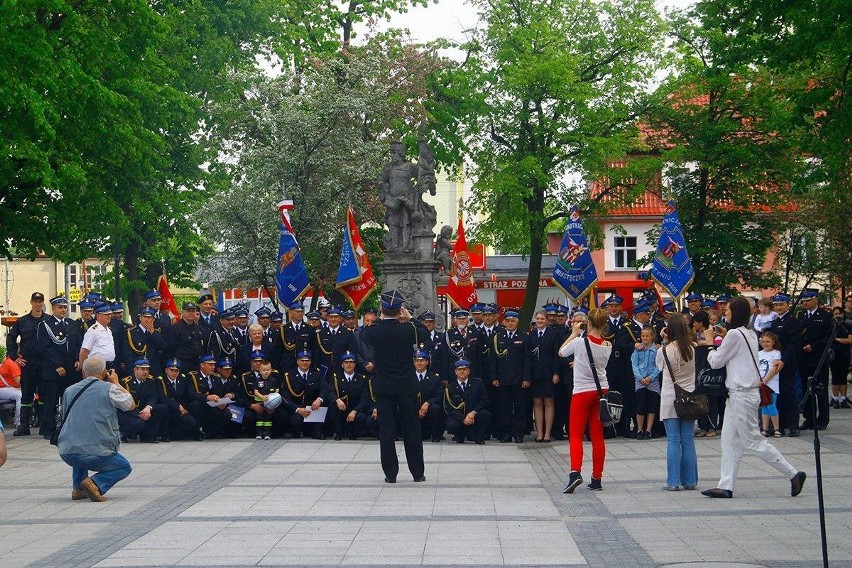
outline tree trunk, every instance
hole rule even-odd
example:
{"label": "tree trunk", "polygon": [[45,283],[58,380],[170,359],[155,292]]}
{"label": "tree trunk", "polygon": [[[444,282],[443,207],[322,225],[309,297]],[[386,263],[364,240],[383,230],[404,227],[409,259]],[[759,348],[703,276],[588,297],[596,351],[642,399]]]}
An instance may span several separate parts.
{"label": "tree trunk", "polygon": [[541,275],[541,271],[543,248],[543,234],[545,229],[545,225],[543,221],[543,213],[539,212],[534,212],[530,221],[530,252],[526,292],[524,302],[520,314],[520,321],[521,329],[526,329],[525,327],[531,320],[537,306],[537,300],[539,289],[539,280]]}

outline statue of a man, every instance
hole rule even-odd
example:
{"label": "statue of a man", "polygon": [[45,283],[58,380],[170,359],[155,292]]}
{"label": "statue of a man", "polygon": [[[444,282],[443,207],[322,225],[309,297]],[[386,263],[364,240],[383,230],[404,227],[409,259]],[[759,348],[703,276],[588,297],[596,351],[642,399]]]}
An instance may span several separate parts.
{"label": "statue of a man", "polygon": [[379,179],[379,196],[386,209],[385,218],[389,231],[385,239],[386,250],[390,252],[413,252],[412,236],[422,231],[430,233],[436,219],[435,208],[422,200],[422,193],[428,190],[431,195],[435,195],[436,189],[435,184],[434,157],[425,142],[422,125],[419,140],[419,157],[418,164],[409,163],[405,157],[405,145],[401,142],[395,141],[390,144],[391,161],[384,167]]}

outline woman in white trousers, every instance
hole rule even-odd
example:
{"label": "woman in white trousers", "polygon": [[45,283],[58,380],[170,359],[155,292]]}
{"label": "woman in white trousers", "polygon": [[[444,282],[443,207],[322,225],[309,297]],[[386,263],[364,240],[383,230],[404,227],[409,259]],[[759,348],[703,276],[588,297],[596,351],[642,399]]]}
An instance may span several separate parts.
{"label": "woman in white trousers", "polygon": [[757,421],[760,398],[759,392],[760,376],[757,367],[757,336],[747,326],[751,312],[751,306],[748,300],[741,296],[730,302],[726,310],[726,318],[729,323],[728,330],[719,348],[708,353],[708,364],[715,369],[725,367],[727,372],[726,385],[729,394],[721,436],[722,455],[720,480],[715,488],[705,490],[701,494],[714,498],[732,498],[738,469],[745,450],[760,458],[790,479],[791,496],[798,496],[807,475],[792,466],[775,447],[760,434]]}

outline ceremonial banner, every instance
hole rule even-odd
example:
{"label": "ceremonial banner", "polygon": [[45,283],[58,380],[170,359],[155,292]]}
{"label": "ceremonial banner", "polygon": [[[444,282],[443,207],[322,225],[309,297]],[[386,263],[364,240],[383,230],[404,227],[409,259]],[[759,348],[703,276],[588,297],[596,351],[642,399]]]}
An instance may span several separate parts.
{"label": "ceremonial banner", "polygon": [[162,300],[160,311],[169,311],[170,317],[175,318],[179,317],[180,313],[169,287],[165,274],[164,274],[159,277],[158,281],[157,288]]}
{"label": "ceremonial banner", "polygon": [[357,311],[363,302],[377,285],[368,257],[355,220],[354,211],[350,205],[348,212],[347,220],[343,229],[343,240],[336,287],[347,298]]}
{"label": "ceremonial banner", "polygon": [[458,225],[458,232],[452,255],[452,261],[447,288],[447,294],[454,305],[464,309],[469,309],[471,305],[477,301],[477,296],[469,254],[464,231],[463,221],[460,215]]}
{"label": "ceremonial banner", "polygon": [[309,278],[299,250],[299,246],[291,226],[289,213],[293,208],[293,200],[283,200],[277,206],[281,215],[279,246],[276,267],[276,283],[278,300],[282,306],[287,306],[302,295],[310,285]]}
{"label": "ceremonial banner", "polygon": [[651,278],[676,299],[686,291],[694,280],[694,270],[687,251],[685,240],[674,201],[669,201],[666,206],[658,244],[650,274]]}
{"label": "ceremonial banner", "polygon": [[592,288],[597,283],[598,278],[586,237],[584,232],[578,207],[576,205],[571,208],[567,225],[560,247],[558,258],[554,267],[552,279],[555,285],[561,289],[571,300],[576,305]]}

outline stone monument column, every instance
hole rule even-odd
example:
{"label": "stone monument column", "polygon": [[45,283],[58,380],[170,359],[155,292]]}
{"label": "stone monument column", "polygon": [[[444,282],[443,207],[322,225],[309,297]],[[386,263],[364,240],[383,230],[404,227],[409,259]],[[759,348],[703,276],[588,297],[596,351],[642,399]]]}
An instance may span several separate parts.
{"label": "stone monument column", "polygon": [[388,233],[385,238],[384,260],[380,264],[380,283],[383,290],[396,290],[404,295],[406,308],[416,317],[428,309],[436,314],[436,326],[440,328],[446,324],[438,305],[436,287],[440,262],[434,258],[433,245],[435,238],[434,229],[437,217],[436,210],[422,199],[423,192],[427,191],[434,196],[436,192],[435,167],[435,157],[425,142],[424,127],[421,123],[418,140],[419,154],[417,164],[406,161],[405,146],[400,142],[392,142],[390,146],[391,160],[384,167],[378,181],[380,199],[385,206],[385,222],[388,227]]}

